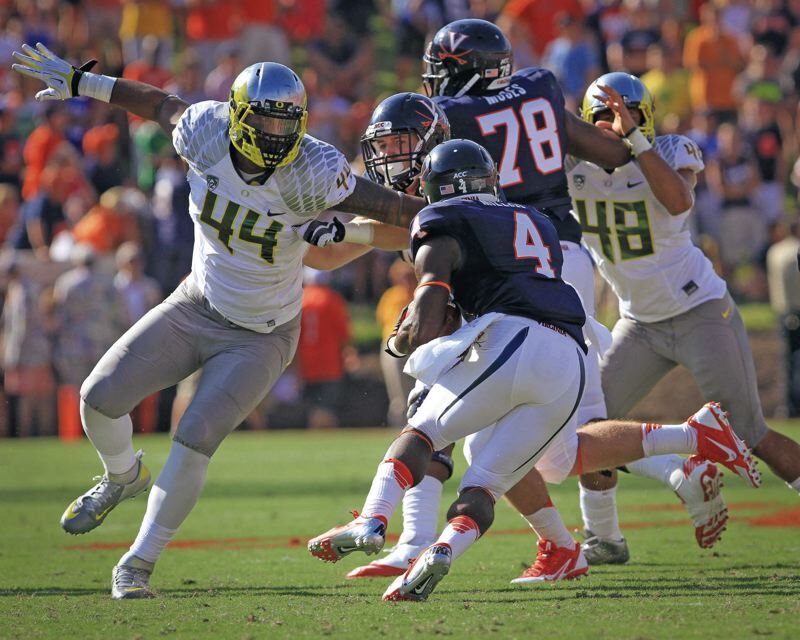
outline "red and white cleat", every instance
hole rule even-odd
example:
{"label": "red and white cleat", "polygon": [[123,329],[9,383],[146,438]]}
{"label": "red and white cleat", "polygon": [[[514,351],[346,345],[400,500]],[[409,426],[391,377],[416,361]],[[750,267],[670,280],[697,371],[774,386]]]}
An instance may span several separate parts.
{"label": "red and white cleat", "polygon": [[558,547],[550,541],[540,538],[538,545],[536,561],[517,578],[512,580],[511,584],[529,584],[573,579],[578,578],[588,573],[588,564],[584,556],[581,546],[578,542],[573,541],[573,547]]}
{"label": "red and white cleat", "polygon": [[355,568],[346,575],[346,579],[393,577],[403,575],[407,570],[409,566],[429,545],[417,545],[406,543],[398,543],[386,556],[379,560],[374,561],[366,565]]}
{"label": "red and white cleat", "polygon": [[711,548],[719,540],[728,520],[728,511],[721,493],[721,480],[723,475],[717,468],[715,464],[699,456],[695,455],[687,459],[680,469],[673,471],[670,482],[678,496],[684,504],[695,527],[695,534],[698,545],[702,548]]}
{"label": "red and white cleat", "polygon": [[755,488],[759,487],[762,482],[750,449],[734,432],[725,413],[717,402],[709,402],[687,420],[688,425],[695,429],[697,436],[697,453],[702,457],[714,462],[720,463],[747,481]]}
{"label": "red and white cleat", "polygon": [[382,548],[385,542],[385,523],[379,518],[366,518],[359,516],[354,512],[355,519],[347,524],[335,527],[308,542],[308,550],[314,557],[327,562],[336,562],[347,555],[355,551],[362,551],[368,555],[378,553]]}
{"label": "red and white cleat", "polygon": [[397,577],[383,594],[383,601],[424,601],[448,573],[452,562],[452,551],[450,545],[443,543],[435,543],[422,552],[403,575]]}

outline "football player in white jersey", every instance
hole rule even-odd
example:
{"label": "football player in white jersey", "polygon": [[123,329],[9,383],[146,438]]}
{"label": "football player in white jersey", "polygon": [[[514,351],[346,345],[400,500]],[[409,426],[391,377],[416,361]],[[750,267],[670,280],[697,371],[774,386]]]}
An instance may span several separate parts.
{"label": "football player in white jersey", "polygon": [[[302,225],[330,207],[406,227],[423,202],[354,176],[346,159],[337,149],[306,134],[306,92],[294,71],[275,62],[249,65],[233,82],[229,103],[208,101],[192,105],[151,85],[89,72],[93,61],[77,68],[39,44],[14,53],[13,69],[48,85],[35,96],[39,100],[64,100],[80,95],[106,102],[158,123],[171,138],[176,149],[189,166],[190,210],[196,237],[191,274],[165,301],[142,318],[105,354],[81,388],[81,414],[84,427],[106,470],[100,482],[69,505],[60,522],[67,533],[82,534],[98,526],[121,501],[143,492],[151,485],[151,475],[133,449],[130,411],[147,395],[174,384],[202,366],[203,371],[194,397],[179,423],[167,461],[150,494],[146,514],[135,542],[113,569],[112,594],[114,598],[152,597],[149,580],[157,559],[193,507],[203,487],[208,464],[220,443],[258,404],[293,357],[298,340],[302,294],[302,262],[306,247]],[[337,230],[343,239],[361,241],[372,232],[368,225],[349,223]]]}
{"label": "football player in white jersey", "polygon": [[[704,167],[700,150],[690,139],[679,135],[655,136],[652,97],[639,79],[620,72],[602,75],[587,90],[582,109],[583,119],[629,141],[636,159],[611,172],[589,162],[571,160],[568,177],[575,212],[583,228],[583,239],[599,269],[619,298],[620,318],[613,330],[613,342],[602,363],[602,383],[609,416],[624,416],[670,370],[679,363],[689,368],[705,400],[718,400],[729,413],[734,430],[774,472],[795,490],[800,492],[800,444],[768,428],[762,414],[752,356],[742,319],[722,280],[702,253],[691,241],[687,220],[693,204],[696,175]],[[616,475],[589,474],[581,478],[584,522],[591,534],[584,547],[590,563],[627,561],[628,551],[618,525],[615,503]],[[626,465],[629,471],[659,480],[676,491],[694,469],[694,461],[674,456],[658,456]],[[717,521],[713,519],[696,529],[698,544],[717,540],[725,513],[720,511]],[[718,484],[718,475],[709,469],[705,483]]]}

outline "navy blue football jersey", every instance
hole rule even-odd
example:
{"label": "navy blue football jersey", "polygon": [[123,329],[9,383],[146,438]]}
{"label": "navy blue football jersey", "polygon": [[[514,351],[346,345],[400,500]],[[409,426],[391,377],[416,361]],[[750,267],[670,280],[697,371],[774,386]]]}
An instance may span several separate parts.
{"label": "navy blue football jersey", "polygon": [[561,279],[563,259],[559,239],[549,217],[530,207],[504,203],[486,195],[469,195],[444,200],[428,205],[417,215],[412,224],[411,250],[414,257],[425,239],[438,235],[447,235],[457,240],[462,250],[462,264],[452,276],[453,297],[469,317],[495,312],[522,316],[555,326],[570,335],[585,349],[582,327],[586,320],[581,301],[575,290]]}
{"label": "navy blue football jersey", "polygon": [[444,110],[450,123],[452,138],[465,138],[483,145],[497,164],[499,183],[508,201],[535,207],[551,217],[561,239],[579,243],[581,238],[580,226],[570,213],[571,203],[563,162],[566,154],[566,137],[564,95],[553,74],[544,68],[526,68],[512,75],[509,85],[504,89],[480,96],[470,95],[459,97],[438,96],[433,98]]}

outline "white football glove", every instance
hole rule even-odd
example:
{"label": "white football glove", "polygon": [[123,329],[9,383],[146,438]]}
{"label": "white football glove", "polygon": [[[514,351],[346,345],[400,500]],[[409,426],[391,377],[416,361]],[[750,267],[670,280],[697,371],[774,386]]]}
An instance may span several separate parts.
{"label": "white football glove", "polygon": [[48,88],[40,91],[34,96],[39,101],[52,100],[65,100],[78,95],[78,84],[83,73],[89,70],[96,64],[97,60],[91,60],[85,63],[80,67],[76,67],[52,53],[44,44],[38,42],[35,49],[27,44],[23,44],[21,48],[25,55],[16,51],[11,55],[19,64],[13,64],[12,69],[24,75],[40,80],[46,84]]}
{"label": "white football glove", "polygon": [[324,247],[330,244],[335,243],[342,242],[345,236],[345,228],[343,223],[335,217],[329,222],[317,220],[312,220],[304,224],[298,228],[298,232],[305,242],[320,247]]}

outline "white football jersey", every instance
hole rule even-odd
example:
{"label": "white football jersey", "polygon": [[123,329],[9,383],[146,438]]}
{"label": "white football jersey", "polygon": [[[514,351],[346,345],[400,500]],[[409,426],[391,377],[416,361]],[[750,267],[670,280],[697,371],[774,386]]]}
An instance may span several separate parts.
{"label": "white football jersey", "polygon": [[224,102],[206,101],[191,106],[183,113],[173,132],[173,143],[177,152],[189,163],[190,211],[194,224],[195,236],[191,276],[210,304],[230,321],[257,332],[268,333],[300,312],[302,301],[302,259],[308,247],[292,228],[343,201],[355,189],[355,178],[345,157],[335,147],[307,135],[302,140],[297,158],[289,165],[276,169],[263,186],[247,184],[235,170],[229,152],[228,120],[229,106]]}
{"label": "white football jersey", "polygon": [[[689,211],[673,217],[654,196],[637,162],[633,161],[609,173],[595,164],[569,157],[565,164],[573,206],[573,213],[580,222],[583,230],[583,240],[599,269],[620,299],[620,315],[644,322],[654,322],[674,317],[708,300],[721,298],[726,292],[725,282],[716,274],[711,263],[692,242],[688,225]],[[697,173],[704,168],[701,152],[694,142],[680,134],[656,137],[654,150],[675,170],[689,169]]]}

